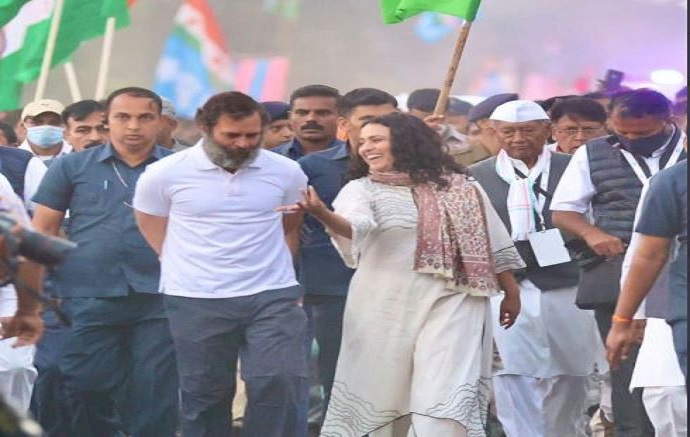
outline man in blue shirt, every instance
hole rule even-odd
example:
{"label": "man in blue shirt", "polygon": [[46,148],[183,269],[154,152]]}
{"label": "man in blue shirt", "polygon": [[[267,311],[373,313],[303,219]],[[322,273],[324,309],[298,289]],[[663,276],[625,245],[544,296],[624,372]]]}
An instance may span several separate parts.
{"label": "man in blue shirt", "polygon": [[123,432],[132,436],[170,436],[175,434],[178,405],[178,386],[174,350],[162,299],[158,292],[160,269],[158,258],[138,230],[131,204],[137,179],[147,165],[172,153],[154,144],[161,117],[162,103],[160,97],[146,89],[133,87],[117,90],[108,97],[106,110],[111,143],[91,148],[80,153],[68,155],[54,161],[33,199],[38,204],[34,219],[36,229],[53,236],[58,233],[66,211],[71,212],[67,232],[70,239],[79,245],[55,272],[53,281],[64,310],[71,319],[72,327],[60,364],[70,395],[73,412],[73,437],[112,436]]}
{"label": "man in blue shirt", "polygon": [[[299,280],[305,289],[304,307],[314,326],[314,333],[319,349],[318,365],[320,381],[324,389],[325,400],[324,411],[328,407],[341,342],[342,330],[342,322],[348,289],[353,270],[346,267],[333,245],[323,226],[319,221],[309,215],[304,217],[298,254]],[[354,90],[340,98],[338,106],[340,128],[348,135],[348,143],[340,143],[327,149],[311,153],[299,159],[298,162],[307,176],[309,185],[313,186],[322,200],[330,207],[343,185],[351,154],[355,152],[359,142],[359,134],[363,123],[377,116],[391,113],[397,111],[397,100],[389,94],[375,89],[363,88]]]}
{"label": "man in blue shirt", "polygon": [[[650,184],[635,231],[640,234],[638,245],[634,253],[629,273],[623,286],[614,317],[614,322],[607,340],[609,358],[615,365],[627,357],[630,346],[630,333],[633,315],[644,298],[648,294],[667,261],[671,257],[669,272],[669,303],[667,321],[673,330],[674,344],[683,373],[687,378],[687,160],[662,171],[651,179]],[[674,241],[676,245],[675,250],[671,250]]]}
{"label": "man in blue shirt", "polygon": [[340,97],[337,89],[323,85],[308,85],[294,91],[290,98],[290,120],[295,136],[293,140],[270,150],[292,159],[296,160],[311,153],[330,148],[343,142],[337,139],[338,121],[338,101]]}

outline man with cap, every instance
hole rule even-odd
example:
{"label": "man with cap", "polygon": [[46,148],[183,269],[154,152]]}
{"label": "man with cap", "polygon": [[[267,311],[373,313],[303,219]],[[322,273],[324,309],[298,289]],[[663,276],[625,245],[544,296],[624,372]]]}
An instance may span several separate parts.
{"label": "man with cap", "polygon": [[525,271],[515,276],[519,281],[522,305],[521,314],[513,328],[507,331],[499,327],[500,297],[492,300],[495,342],[503,364],[493,378],[498,416],[508,436],[550,437],[555,436],[584,436],[582,418],[586,408],[587,378],[594,370],[598,358],[603,361],[603,345],[598,335],[593,313],[576,308],[574,302],[579,275],[576,263],[572,261],[564,246],[564,235],[553,226],[549,209],[552,195],[570,159],[567,155],[552,153],[545,145],[551,131],[549,117],[539,105],[532,101],[516,100],[498,106],[489,118],[501,149],[496,156],[470,167],[470,171],[482,186],[511,235],[527,267]]}
{"label": "man with cap", "polygon": [[446,117],[448,124],[455,128],[460,134],[466,135],[468,130],[469,122],[468,115],[473,105],[465,101],[452,96],[449,100],[449,104]]}
{"label": "man with cap", "polygon": [[174,104],[168,99],[161,97],[163,104],[159,131],[156,139],[156,143],[174,152],[178,152],[186,149],[190,147],[190,145],[180,141],[172,136],[179,125]]}
{"label": "man with cap", "polygon": [[[653,175],[685,158],[683,147],[683,133],[672,123],[670,102],[661,94],[648,88],[620,93],[612,99],[609,123],[615,134],[591,141],[576,151],[563,177],[564,182],[556,190],[552,204],[554,225],[578,237],[572,245],[581,268],[581,276],[576,303],[581,308],[594,309],[601,336],[606,337],[613,323],[629,323],[628,318],[613,313],[619,292],[623,256],[632,236],[635,213],[643,187]],[[637,355],[637,347],[631,349],[629,358],[611,371],[613,412],[616,425],[616,435],[628,436],[653,435],[653,430],[643,407],[640,390],[629,391],[630,382]],[[587,219],[591,209],[593,220]]]}
{"label": "man with cap", "polygon": [[30,152],[48,165],[50,161],[58,157],[63,156],[71,152],[73,148],[63,139],[64,131],[64,125],[62,119],[62,114],[64,107],[61,103],[55,100],[47,99],[43,99],[29,103],[22,112],[21,116],[21,120],[27,131],[26,138],[18,148]]}
{"label": "man with cap", "polygon": [[518,95],[514,93],[508,93],[504,94],[500,94],[489,97],[473,107],[468,114],[469,125],[468,130],[468,140],[473,147],[483,147],[491,156],[495,156],[501,149],[493,129],[489,120],[490,116],[497,107],[504,103],[510,102],[518,99]]}
{"label": "man with cap", "polygon": [[[471,147],[467,140],[466,136],[458,131],[448,122],[446,117],[450,110],[451,102],[449,102],[445,109],[446,116],[442,118],[434,115],[435,108],[440,95],[440,90],[436,89],[419,89],[412,92],[408,98],[407,105],[409,114],[425,121],[440,134],[444,142],[447,153],[453,157],[456,162],[466,167],[487,157],[484,149]],[[437,122],[441,119],[441,123]]]}
{"label": "man with cap", "polygon": [[272,149],[280,145],[292,141],[295,135],[291,124],[289,120],[290,111],[290,107],[287,103],[275,101],[261,102],[264,109],[269,116],[270,121],[264,133],[263,143],[263,147],[267,149]]}

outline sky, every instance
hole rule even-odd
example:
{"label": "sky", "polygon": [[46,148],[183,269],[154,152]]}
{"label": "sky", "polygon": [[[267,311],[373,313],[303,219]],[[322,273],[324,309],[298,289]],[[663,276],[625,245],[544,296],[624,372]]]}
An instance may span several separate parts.
{"label": "sky", "polygon": [[[576,92],[576,85],[593,87],[609,68],[625,71],[627,81],[636,86],[648,83],[651,71],[661,69],[678,70],[687,81],[687,4],[679,0],[483,0],[477,20],[473,24],[453,90],[454,94],[488,95],[500,92],[520,92],[524,98],[535,99]],[[362,86],[378,87],[397,95],[425,87],[441,87],[456,38],[455,31],[433,44],[422,41],[415,33],[416,18],[397,25],[383,25],[377,0],[302,0],[297,21],[289,22],[279,16],[265,12],[262,0],[208,0],[217,15],[233,56],[288,56],[292,63],[287,82],[287,90],[311,83],[322,83],[337,87],[343,92]],[[151,87],[158,60],[180,0],[137,0],[132,10],[132,25],[116,33],[108,89],[132,85]],[[94,91],[101,44],[99,39],[81,46],[73,58],[84,97],[91,97]],[[69,101],[64,72],[60,67],[51,74],[47,96]],[[682,85],[670,84],[660,90],[670,95]]]}

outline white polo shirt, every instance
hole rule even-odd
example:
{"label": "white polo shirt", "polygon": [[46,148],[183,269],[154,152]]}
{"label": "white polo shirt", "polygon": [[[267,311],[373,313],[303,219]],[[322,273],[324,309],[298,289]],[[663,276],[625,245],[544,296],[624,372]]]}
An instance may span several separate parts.
{"label": "white polo shirt", "polygon": [[200,298],[222,298],[248,296],[264,291],[297,285],[291,255],[285,241],[281,213],[274,211],[278,206],[297,203],[307,185],[307,177],[296,162],[270,151],[261,150],[254,162],[233,174],[222,169],[210,161],[200,144],[149,165],[138,181],[133,203],[135,209],[147,214],[169,218],[161,259],[161,275],[160,292],[171,295]]}

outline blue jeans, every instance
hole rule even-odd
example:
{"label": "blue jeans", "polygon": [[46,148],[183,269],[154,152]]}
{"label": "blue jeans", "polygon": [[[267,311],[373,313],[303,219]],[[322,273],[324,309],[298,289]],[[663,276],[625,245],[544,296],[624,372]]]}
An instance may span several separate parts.
{"label": "blue jeans", "polygon": [[126,297],[108,298],[69,298],[62,301],[63,308],[72,321],[72,329],[67,341],[60,365],[69,394],[73,415],[73,437],[106,437],[126,434],[135,437],[173,437],[176,431],[179,399],[174,349],[161,294],[132,293]]}
{"label": "blue jeans", "polygon": [[319,347],[318,364],[319,379],[324,391],[324,400],[323,404],[324,416],[327,409],[334,381],[337,363],[341,344],[343,319],[347,296],[331,295],[311,295],[305,295],[304,304],[305,309],[315,330],[313,334]]}
{"label": "blue jeans", "polygon": [[59,368],[59,364],[66,341],[70,332],[70,328],[62,326],[52,310],[46,310],[43,315],[45,330],[43,336],[37,344],[34,363],[38,373],[35,381],[31,404],[31,411],[43,429],[45,437],[71,437],[73,434],[71,425],[72,413],[70,409],[63,375]]}
{"label": "blue jeans", "polygon": [[302,387],[307,376],[306,355],[304,350],[306,330],[306,315],[297,302],[301,294],[299,286],[284,289],[266,291],[251,296],[231,298],[207,299],[165,296],[165,301],[178,359],[182,397],[182,432],[185,437],[230,437],[231,427],[231,402],[235,394],[236,362],[240,356],[242,377],[245,382],[248,400],[243,422],[242,436],[251,437],[303,437],[297,435],[302,417],[299,413]]}

